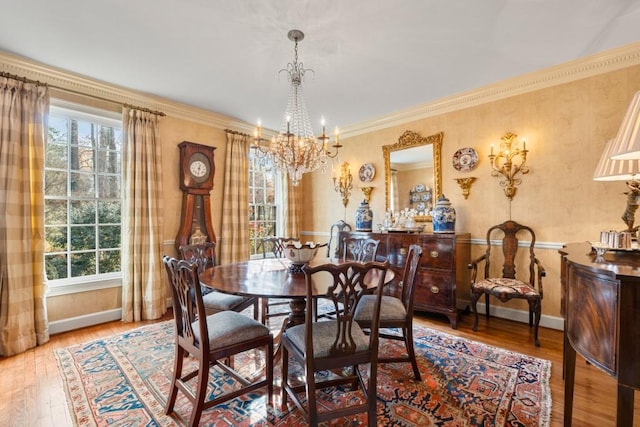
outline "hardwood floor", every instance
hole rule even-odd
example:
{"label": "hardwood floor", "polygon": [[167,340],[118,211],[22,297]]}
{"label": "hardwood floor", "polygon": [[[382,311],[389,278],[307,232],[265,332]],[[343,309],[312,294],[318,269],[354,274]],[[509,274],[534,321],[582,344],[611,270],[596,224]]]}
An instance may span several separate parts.
{"label": "hardwood floor", "polygon": [[[62,382],[53,350],[117,333],[153,322],[146,321],[135,323],[112,322],[52,336],[49,343],[13,357],[0,358],[0,426],[72,426]],[[456,331],[451,329],[445,317],[417,314],[415,324],[424,326],[491,345],[549,360],[553,362],[550,383],[553,405],[550,426],[563,426],[564,383],[562,379],[562,331],[540,328],[541,347],[535,348],[532,335],[527,325],[520,323],[494,318],[488,322],[481,316],[477,334],[471,330],[472,318],[470,314],[463,315]],[[614,426],[617,388],[615,380],[578,357],[576,368],[576,380],[573,416],[573,425],[581,427],[601,427]],[[640,393],[636,393],[635,404],[635,424],[640,426]],[[161,320],[171,318],[170,313]]]}

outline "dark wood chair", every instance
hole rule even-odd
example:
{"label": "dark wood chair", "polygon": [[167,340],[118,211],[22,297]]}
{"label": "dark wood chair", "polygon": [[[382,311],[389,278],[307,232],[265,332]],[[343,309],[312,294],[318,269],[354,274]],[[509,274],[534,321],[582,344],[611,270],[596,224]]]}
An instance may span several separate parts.
{"label": "dark wood chair", "polygon": [[[379,243],[380,241],[376,239],[352,236],[342,237],[341,248],[337,253],[337,257],[339,260],[348,261],[365,262],[376,261]],[[335,316],[335,310],[329,310],[322,313],[318,313],[318,308],[319,298],[314,301],[314,310],[316,322],[319,318],[326,317],[331,317]]]}
{"label": "dark wood chair", "polygon": [[[403,341],[406,348],[407,356],[387,357],[379,355],[378,363],[392,363],[407,362],[411,363],[415,380],[421,382],[421,376],[415,356],[413,336],[413,305],[415,288],[415,283],[419,262],[422,255],[422,247],[414,244],[409,247],[402,278],[400,282],[398,291],[399,297],[383,295],[380,315],[379,336],[383,338]],[[371,329],[376,301],[376,294],[362,295],[355,312],[355,321],[366,331]],[[388,328],[398,328],[402,333],[401,335],[384,332]]]}
{"label": "dark wood chair", "polygon": [[[207,314],[213,314],[221,311],[230,310],[240,312],[253,305],[253,317],[257,320],[259,316],[259,311],[258,298],[252,297],[246,297],[218,292],[205,286],[201,286],[201,292],[203,296],[203,301]],[[198,261],[199,268],[203,269],[211,267],[216,264],[215,249],[217,245],[213,242],[206,242],[201,244],[185,245],[179,247],[182,259],[187,260],[191,262]]]}
{"label": "dark wood chair", "polygon": [[339,233],[343,231],[351,231],[352,229],[351,225],[350,225],[343,220],[339,220],[331,225],[330,230],[330,234],[327,246],[327,258],[337,258],[339,251],[339,244],[336,244],[334,248],[332,253],[331,249],[334,238],[337,243],[339,240]]}
{"label": "dark wood chair", "polygon": [[[306,277],[307,293],[305,323],[288,328],[283,332],[281,340],[282,358],[282,406],[284,411],[287,407],[287,399],[291,398],[310,425],[316,426],[320,422],[339,417],[344,417],[363,412],[368,413],[368,426],[376,426],[378,334],[381,298],[388,263],[371,262],[367,263],[349,262],[340,264],[325,264],[315,267],[304,266],[303,270]],[[343,384],[348,384],[355,389],[360,386],[364,397],[363,401],[327,411],[318,411],[316,391],[324,388],[337,386]],[[330,300],[334,307],[342,306],[342,311],[334,320],[313,321],[312,307],[314,283],[318,275],[328,275],[332,278],[333,284],[324,296]],[[372,286],[377,289],[369,335],[365,334],[353,318],[359,300],[368,290],[366,281],[372,279]],[[289,370],[290,356],[305,369],[304,383],[300,384],[298,377],[289,378]],[[328,378],[317,380],[314,374],[321,371],[332,371]],[[369,379],[365,382],[360,370],[362,365],[369,366]],[[334,374],[340,370],[342,375]]]}
{"label": "dark wood chair", "polygon": [[[300,238],[286,237],[266,237],[261,239],[261,243],[260,246],[262,250],[263,258],[284,258],[284,251],[288,242],[298,242]],[[275,299],[261,298],[261,319],[263,324],[267,324],[269,318],[280,316],[286,316],[289,314],[289,310],[282,311],[270,310],[271,307],[288,306],[290,301],[287,299]]]}
{"label": "dark wood chair", "polygon": [[[529,308],[529,326],[534,328],[534,344],[539,347],[538,329],[541,315],[541,303],[543,296],[542,278],[545,274],[545,269],[535,255],[534,248],[536,239],[534,231],[529,227],[510,220],[494,226],[487,231],[486,241],[487,247],[484,255],[471,262],[468,266],[471,270],[471,308],[474,314],[473,330],[477,331],[478,321],[477,302],[481,295],[485,294],[485,309],[487,320],[490,316],[490,305],[489,296],[494,296],[503,302],[516,298],[527,300]],[[517,233],[530,238],[530,242],[528,246],[521,248],[528,251],[528,281],[523,281],[516,278],[516,267],[515,263],[519,247]],[[501,258],[503,263],[501,277],[491,271],[492,251],[491,241],[502,236],[502,257],[494,256],[495,259]],[[477,277],[478,270],[481,263],[484,263],[484,275],[482,279]]]}
{"label": "dark wood chair", "polygon": [[[175,324],[175,356],[173,374],[165,411],[167,415],[172,414],[178,391],[182,392],[193,406],[189,422],[190,427],[198,425],[202,411],[254,390],[265,387],[268,395],[268,403],[272,404],[273,384],[273,337],[269,329],[258,321],[233,311],[223,311],[207,316],[200,290],[198,274],[199,261],[191,262],[165,256],[163,260],[171,286]],[[255,379],[248,379],[224,362],[237,354],[252,349],[263,349],[266,367],[265,374]],[[213,399],[207,400],[210,366],[216,366],[233,378],[240,386],[222,394],[216,393]],[[183,363],[187,354],[198,360],[197,369],[183,374]]]}

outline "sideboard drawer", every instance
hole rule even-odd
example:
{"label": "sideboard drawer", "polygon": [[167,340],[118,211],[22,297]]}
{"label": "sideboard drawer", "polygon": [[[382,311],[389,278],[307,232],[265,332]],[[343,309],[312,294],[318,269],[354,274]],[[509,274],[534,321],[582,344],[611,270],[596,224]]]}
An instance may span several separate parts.
{"label": "sideboard drawer", "polygon": [[423,255],[421,259],[421,266],[432,268],[435,268],[449,270],[453,267],[454,259],[454,254],[453,241],[449,239],[445,240],[429,238],[423,238],[420,243],[423,250]]}
{"label": "sideboard drawer", "polygon": [[442,270],[436,270],[419,268],[418,273],[418,277],[417,288],[415,292],[414,303],[416,308],[428,311],[431,308],[455,307],[455,296],[452,291],[455,287],[452,285],[450,272]]}

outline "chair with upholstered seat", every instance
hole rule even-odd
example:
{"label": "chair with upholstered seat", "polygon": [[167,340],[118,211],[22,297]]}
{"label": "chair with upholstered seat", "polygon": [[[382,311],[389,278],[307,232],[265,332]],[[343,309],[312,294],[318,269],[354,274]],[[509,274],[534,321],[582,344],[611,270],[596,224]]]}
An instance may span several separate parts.
{"label": "chair with upholstered seat", "polygon": [[[286,244],[290,242],[298,242],[300,238],[286,237],[266,237],[261,239],[261,246],[263,258],[283,258]],[[280,316],[285,316],[289,314],[289,310],[281,311],[272,310],[270,309],[280,306],[288,306],[290,301],[288,299],[266,298],[261,298],[261,319],[263,324],[266,324],[269,318]]]}
{"label": "chair with upholstered seat", "polygon": [[[356,236],[344,236],[339,244],[341,246],[337,253],[338,260],[347,261],[365,262],[376,261],[377,254],[380,241],[379,240],[366,237]],[[318,310],[319,299],[314,300],[314,306],[315,320],[324,317],[331,317],[335,316],[335,310],[325,310],[322,314]]]}
{"label": "chair with upholstered seat", "polygon": [[[413,336],[413,306],[417,271],[422,252],[422,246],[412,244],[409,248],[402,278],[399,284],[398,296],[383,295],[380,315],[379,336],[383,338],[404,341],[407,356],[387,357],[379,354],[378,363],[392,363],[407,362],[411,363],[415,380],[420,382],[421,376],[415,356]],[[376,296],[372,294],[362,296],[355,312],[355,320],[363,329],[367,330],[371,328],[376,300]],[[401,335],[385,332],[389,328],[397,328],[401,331]]]}
{"label": "chair with upholstered seat", "polygon": [[[288,328],[283,332],[281,340],[282,358],[282,409],[286,410],[288,397],[294,402],[310,425],[316,426],[320,422],[339,417],[344,417],[363,412],[368,413],[368,426],[376,426],[378,331],[382,288],[385,280],[388,263],[372,262],[368,263],[348,262],[340,264],[324,264],[316,267],[304,266],[303,270],[306,278],[307,293],[305,323]],[[355,390],[359,387],[364,401],[344,399],[345,406],[319,412],[316,392],[327,387],[334,387],[345,383]],[[333,320],[313,321],[312,302],[317,281],[333,283],[324,295],[335,307],[342,306],[342,311]],[[368,336],[352,318],[360,298],[371,286],[377,288],[370,333]],[[298,376],[289,377],[290,356],[303,368],[305,382],[301,385]],[[368,380],[363,377],[361,370],[363,365],[370,368]],[[324,377],[314,375],[322,371],[332,371]]]}
{"label": "chair with upholstered seat", "polygon": [[[486,238],[487,247],[484,254],[469,264],[471,271],[471,308],[474,314],[473,330],[477,332],[478,322],[477,302],[481,295],[485,294],[485,307],[486,319],[490,318],[490,304],[489,297],[494,296],[504,303],[514,298],[527,300],[529,309],[529,326],[534,328],[534,344],[539,347],[538,329],[541,315],[541,301],[543,297],[542,279],[545,275],[545,269],[535,255],[534,250],[536,240],[534,231],[529,227],[510,220],[501,224],[495,225],[488,230]],[[516,260],[518,256],[519,241],[517,237],[518,233],[530,238],[529,244],[521,252],[527,251],[528,257],[528,281],[516,279]],[[501,275],[494,274],[491,269],[492,253],[492,239],[502,236],[502,270]],[[484,262],[484,278],[477,278],[478,268]],[[526,261],[527,255],[523,255]]]}
{"label": "chair with upholstered seat", "polygon": [[[230,310],[240,312],[253,305],[253,315],[254,319],[258,319],[259,313],[258,299],[254,297],[246,297],[219,292],[205,286],[201,286],[201,292],[203,296],[203,301],[207,314],[213,314],[221,311]],[[198,261],[199,268],[204,269],[215,265],[215,250],[216,244],[213,242],[206,242],[201,244],[183,245],[179,248],[182,258],[191,262]]]}
{"label": "chair with upholstered seat", "polygon": [[331,225],[330,230],[330,234],[327,246],[327,258],[337,258],[339,251],[339,243],[336,243],[332,253],[331,247],[334,241],[339,242],[339,236],[340,232],[345,231],[351,231],[352,229],[351,225],[350,225],[343,220],[339,220]]}
{"label": "chair with upholstered seat", "polygon": [[[234,311],[222,311],[207,316],[203,302],[198,274],[199,261],[191,262],[165,256],[163,259],[171,287],[175,324],[175,354],[173,374],[165,410],[165,414],[172,414],[178,391],[182,392],[193,406],[190,414],[189,425],[196,426],[200,420],[202,411],[259,388],[266,388],[268,403],[272,403],[273,385],[273,337],[269,329],[256,320]],[[243,375],[224,362],[237,354],[253,349],[262,350],[265,363],[265,374],[249,380],[245,375],[253,375],[255,372],[248,372]],[[239,385],[230,391],[222,390],[214,390],[211,394],[214,398],[207,400],[210,370],[212,366],[223,373],[228,375]],[[198,363],[195,369],[183,374],[184,360],[187,355],[194,357]]]}

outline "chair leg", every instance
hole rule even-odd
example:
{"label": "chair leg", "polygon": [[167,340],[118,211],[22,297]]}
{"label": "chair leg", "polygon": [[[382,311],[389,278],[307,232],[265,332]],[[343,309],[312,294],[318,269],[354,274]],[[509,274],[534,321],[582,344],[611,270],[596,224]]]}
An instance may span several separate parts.
{"label": "chair leg", "polygon": [[530,309],[534,314],[534,342],[536,347],[540,346],[539,336],[538,335],[539,326],[541,315],[541,300],[535,300],[530,302]]}
{"label": "chair leg", "polygon": [[185,355],[185,351],[180,347],[176,344],[176,348],[173,374],[170,387],[170,392],[165,409],[165,414],[169,416],[173,410],[177,396],[178,388],[176,384],[182,373],[183,362]]}
{"label": "chair leg", "polygon": [[268,304],[268,299],[266,298],[260,298],[261,310],[261,323],[265,325],[267,324]]}
{"label": "chair leg", "polygon": [[369,383],[367,393],[366,392],[368,407],[368,427],[374,427],[377,425],[377,421],[376,417],[377,413],[377,387],[376,389],[377,381],[377,363],[372,363],[370,366],[369,379]]}
{"label": "chair leg", "polygon": [[288,383],[288,371],[289,357],[288,352],[285,346],[281,346],[282,363],[281,376],[281,410],[286,412],[287,408],[287,396],[288,398],[286,387]]}
{"label": "chair leg", "polygon": [[489,319],[490,317],[490,296],[487,292],[487,294],[485,294],[485,311],[486,319]]}
{"label": "chair leg", "polygon": [[408,325],[408,327],[404,328],[405,345],[406,347],[407,353],[411,362],[414,374],[414,379],[417,381],[421,381],[421,374],[418,368],[417,361],[415,356],[413,336],[412,325]]}
{"label": "chair leg", "polygon": [[204,405],[206,394],[208,382],[209,372],[209,365],[201,360],[200,365],[198,372],[197,379],[197,389],[195,395],[195,400],[193,404],[192,412],[189,425],[192,426],[197,426],[199,422]]}
{"label": "chair leg", "polygon": [[472,291],[471,296],[471,308],[473,312],[474,316],[474,322],[472,328],[473,332],[477,331],[478,321],[477,301],[479,298],[481,294],[476,292]]}
{"label": "chair leg", "polygon": [[266,367],[267,390],[268,394],[268,404],[272,406],[273,400],[273,368],[274,362],[273,353],[274,355],[273,346],[273,340],[270,340],[267,346],[265,355]]}

